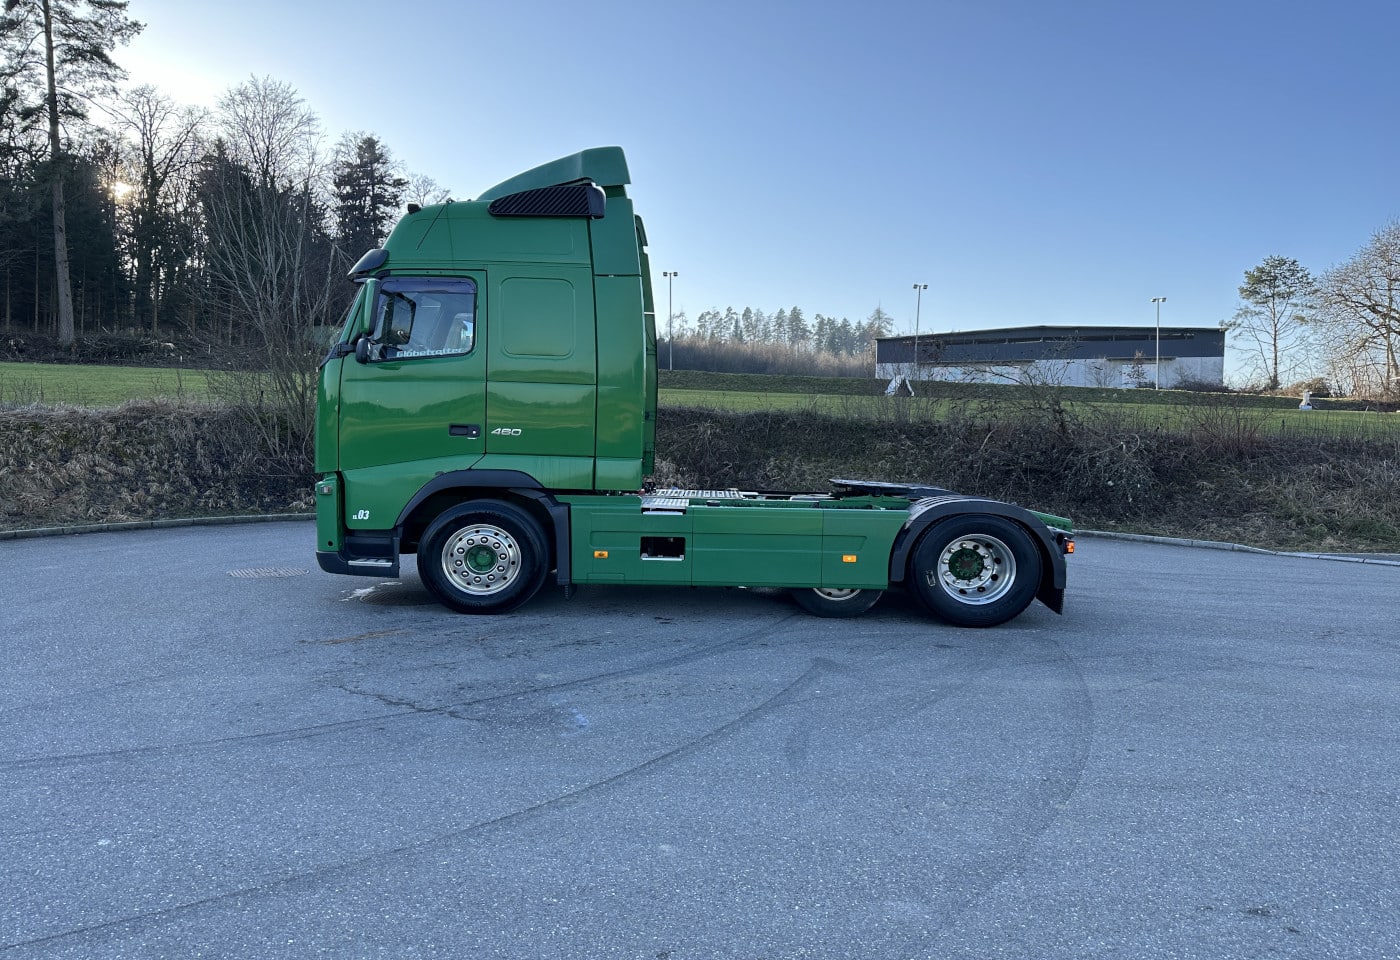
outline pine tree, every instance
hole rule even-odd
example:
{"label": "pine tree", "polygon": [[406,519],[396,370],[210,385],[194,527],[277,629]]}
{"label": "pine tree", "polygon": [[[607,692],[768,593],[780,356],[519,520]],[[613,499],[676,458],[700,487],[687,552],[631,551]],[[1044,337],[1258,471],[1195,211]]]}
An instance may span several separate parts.
{"label": "pine tree", "polygon": [[848,355],[853,355],[858,352],[858,347],[854,328],[849,318],[843,318],[840,322],[838,330],[838,339],[841,352]]}
{"label": "pine tree", "polygon": [[877,338],[888,336],[894,325],[894,320],[878,305],[867,319],[865,326],[867,333],[867,340],[870,344]]}
{"label": "pine tree", "polygon": [[800,346],[807,343],[811,336],[811,332],[800,308],[794,305],[787,313],[787,341],[794,346]]}
{"label": "pine tree", "polygon": [[5,0],[5,13],[0,19],[0,57],[4,57],[3,84],[25,92],[27,113],[46,116],[48,132],[49,179],[52,203],[57,302],[58,341],[65,348],[74,343],[74,314],[68,250],[61,122],[64,118],[82,118],[84,98],[109,90],[126,74],[111,57],[111,51],[137,35],[144,26],[126,16],[127,0]]}
{"label": "pine tree", "polygon": [[753,320],[755,336],[751,339],[755,342],[766,343],[772,340],[772,329],[770,321],[762,309],[755,308],[753,312]]}
{"label": "pine tree", "polygon": [[732,307],[727,307],[723,316],[722,325],[723,337],[738,342],[743,342],[743,333],[739,316]]}
{"label": "pine tree", "polygon": [[744,342],[755,343],[760,342],[759,332],[757,328],[755,317],[755,311],[750,307],[746,307],[743,311],[740,319],[743,337]]}
{"label": "pine tree", "polygon": [[376,137],[361,133],[349,133],[344,136],[337,147],[333,171],[334,208],[337,225],[337,240],[352,259],[377,246],[387,237],[389,226],[399,212],[408,180],[396,174],[389,151]]}
{"label": "pine tree", "polygon": [[1238,288],[1241,302],[1230,328],[1241,330],[1251,338],[1269,389],[1277,389],[1281,384],[1281,362],[1284,355],[1299,346],[1305,338],[1311,304],[1316,292],[1316,285],[1309,271],[1295,259],[1270,255],[1258,266],[1245,272],[1245,282]]}
{"label": "pine tree", "polygon": [[771,324],[771,342],[778,343],[785,343],[789,341],[788,315],[785,309],[780,308],[777,313],[773,316]]}

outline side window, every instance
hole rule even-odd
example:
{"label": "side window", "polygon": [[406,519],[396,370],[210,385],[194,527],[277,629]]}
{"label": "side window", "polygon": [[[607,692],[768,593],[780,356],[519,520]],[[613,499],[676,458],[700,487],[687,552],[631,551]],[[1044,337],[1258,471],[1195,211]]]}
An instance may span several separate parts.
{"label": "side window", "polygon": [[380,285],[379,297],[374,309],[373,340],[380,348],[380,360],[407,359],[469,354],[474,348],[476,329],[476,284],[468,279],[405,279],[388,279]]}

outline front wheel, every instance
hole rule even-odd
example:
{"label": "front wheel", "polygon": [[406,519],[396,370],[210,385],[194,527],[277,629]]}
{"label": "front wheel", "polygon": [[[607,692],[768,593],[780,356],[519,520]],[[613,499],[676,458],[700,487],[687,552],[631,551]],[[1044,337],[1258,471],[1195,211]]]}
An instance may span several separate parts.
{"label": "front wheel", "polygon": [[419,573],[424,583],[441,603],[459,612],[489,614],[506,612],[524,603],[538,591],[547,571],[545,538],[537,521],[527,512],[505,501],[483,500],[443,515],[427,529],[418,551]]}
{"label": "front wheel", "polygon": [[924,534],[911,555],[908,583],[933,614],[957,626],[988,627],[1007,622],[1021,613],[1034,599],[1039,585],[1042,565],[1040,553],[1024,529],[1012,521],[996,516],[956,517],[936,524]]}
{"label": "front wheel", "polygon": [[881,597],[883,591],[867,589],[794,588],[789,592],[796,603],[809,613],[822,617],[833,618],[845,618],[858,616],[869,610]]}

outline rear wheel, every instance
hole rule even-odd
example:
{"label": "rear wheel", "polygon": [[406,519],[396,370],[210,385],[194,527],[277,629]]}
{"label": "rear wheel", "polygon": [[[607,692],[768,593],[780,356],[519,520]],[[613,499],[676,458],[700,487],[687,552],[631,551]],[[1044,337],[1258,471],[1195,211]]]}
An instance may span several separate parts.
{"label": "rear wheel", "polygon": [[419,573],[425,585],[444,605],[463,613],[502,613],[520,606],[537,592],[547,572],[546,538],[532,515],[508,502],[485,500],[448,513],[436,520],[427,530],[418,551]]}
{"label": "rear wheel", "polygon": [[909,584],[926,606],[937,616],[957,626],[990,627],[1009,621],[1026,609],[1035,597],[1041,577],[1041,555],[1027,532],[1013,521],[993,516],[969,516],[947,519],[928,530],[915,547],[910,561]]}
{"label": "rear wheel", "polygon": [[817,616],[832,618],[843,618],[859,616],[874,606],[882,594],[881,590],[861,589],[797,588],[790,591],[794,601],[806,611]]}

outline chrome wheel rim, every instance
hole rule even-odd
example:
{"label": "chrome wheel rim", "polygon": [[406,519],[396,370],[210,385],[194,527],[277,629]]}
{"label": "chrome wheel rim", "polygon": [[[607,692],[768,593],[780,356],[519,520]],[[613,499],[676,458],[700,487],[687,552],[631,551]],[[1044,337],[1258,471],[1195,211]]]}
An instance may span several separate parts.
{"label": "chrome wheel rim", "polygon": [[936,571],[929,576],[950,597],[960,603],[975,605],[992,603],[1004,596],[1013,586],[1016,578],[1016,563],[1014,555],[1005,543],[995,537],[984,535],[972,535],[953,539],[943,550],[939,557]]}
{"label": "chrome wheel rim", "polygon": [[831,601],[840,602],[853,599],[861,594],[863,590],[859,588],[813,588],[814,592],[819,596]]}
{"label": "chrome wheel rim", "polygon": [[441,566],[450,583],[459,590],[475,596],[493,595],[507,589],[517,578],[521,569],[521,548],[515,537],[505,530],[492,524],[474,524],[455,532],[444,544],[441,557]]}

